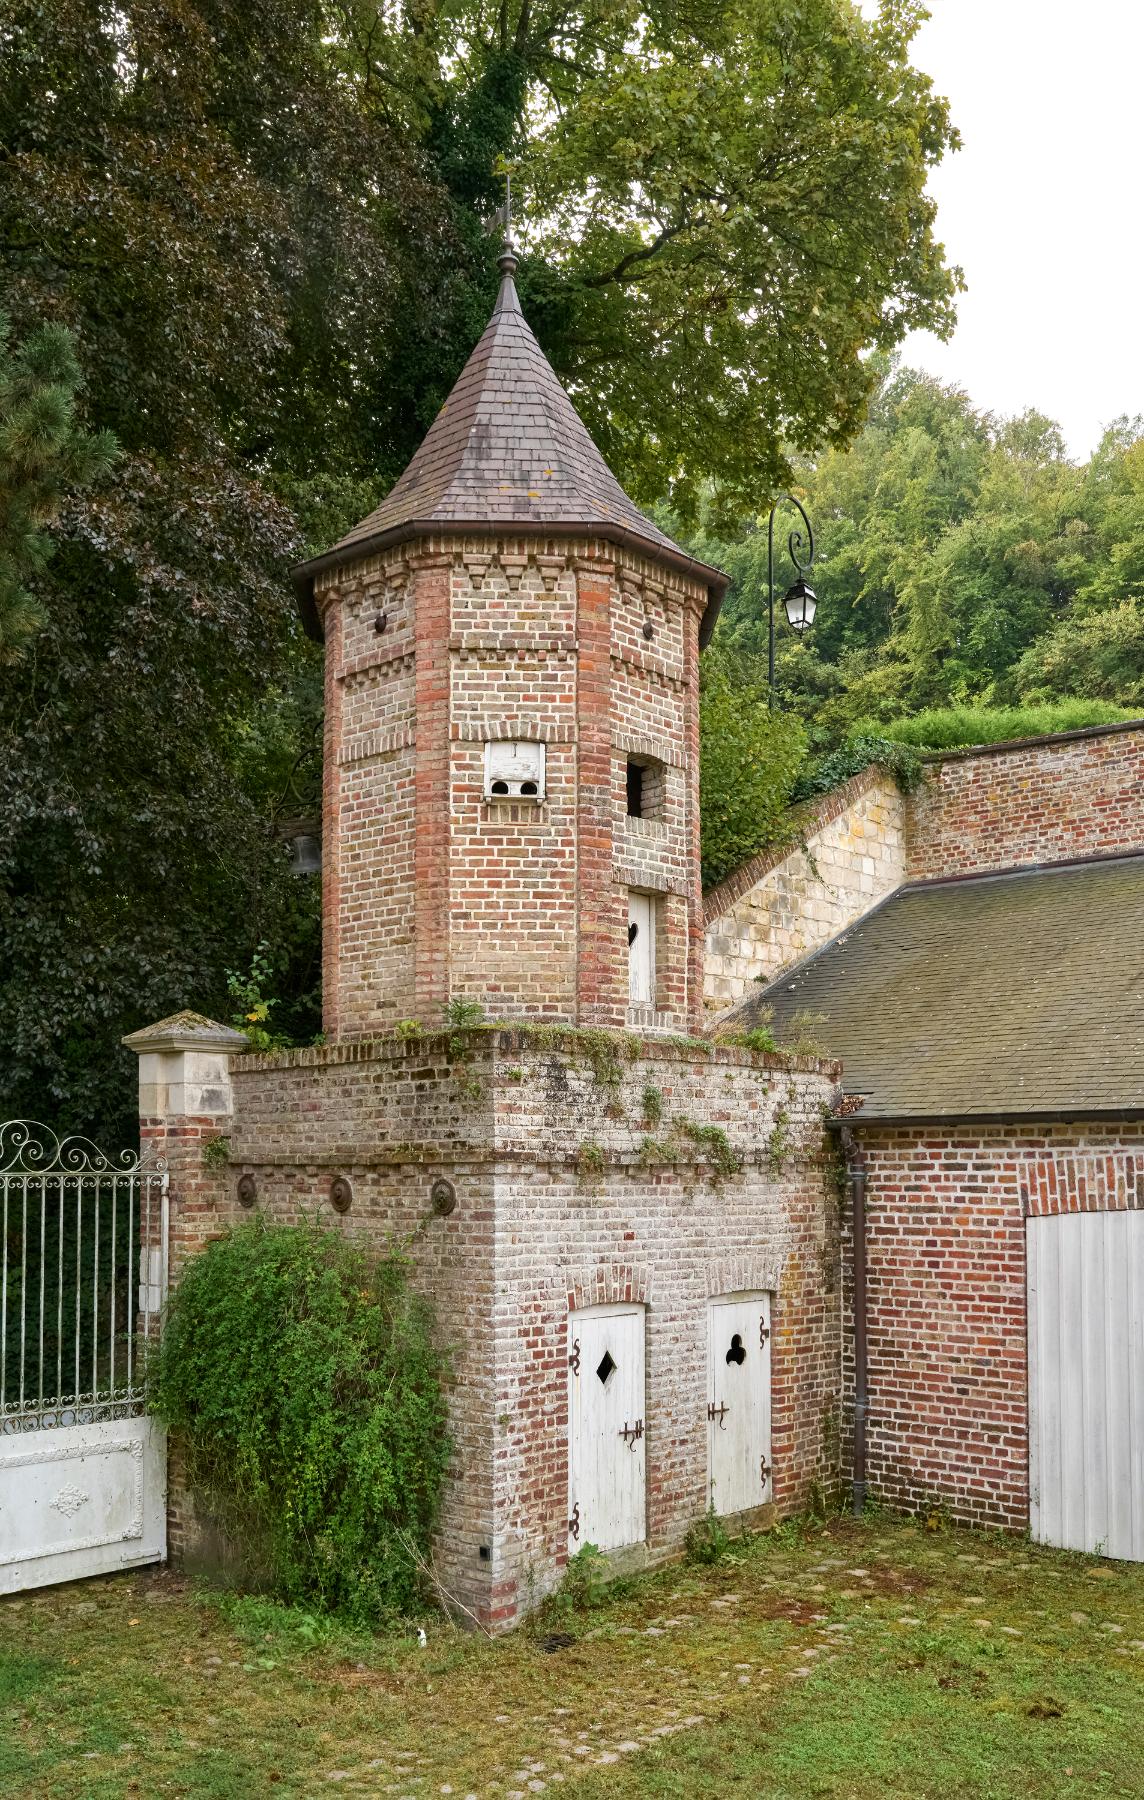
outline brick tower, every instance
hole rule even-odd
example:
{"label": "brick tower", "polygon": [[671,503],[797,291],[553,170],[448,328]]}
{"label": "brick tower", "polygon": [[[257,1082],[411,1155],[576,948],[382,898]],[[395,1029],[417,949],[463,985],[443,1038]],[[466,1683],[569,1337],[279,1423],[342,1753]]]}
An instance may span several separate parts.
{"label": "brick tower", "polygon": [[499,295],[490,322],[425,440],[385,501],[329,551],[298,569],[295,580],[307,629],[327,645],[324,832],[325,1030],[335,1044],[372,1036],[406,1018],[438,1023],[451,998],[473,999],[495,1018],[692,1031],[701,1023],[702,945],[698,794],[698,654],[713,625],[728,578],[689,557],[632,504],[603,461],[524,319],[513,280],[516,261],[506,248]]}

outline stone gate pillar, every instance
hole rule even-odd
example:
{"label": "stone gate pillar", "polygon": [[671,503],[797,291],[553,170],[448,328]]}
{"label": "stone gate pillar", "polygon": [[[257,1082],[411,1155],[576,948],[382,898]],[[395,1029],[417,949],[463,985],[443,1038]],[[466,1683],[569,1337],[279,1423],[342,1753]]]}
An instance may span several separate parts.
{"label": "stone gate pillar", "polygon": [[197,1252],[232,1219],[233,1207],[228,1194],[226,1150],[233,1110],[229,1055],[250,1049],[244,1034],[186,1009],[122,1039],[139,1056],[139,1114],[141,1153],[147,1159],[164,1159],[169,1172],[168,1279],[175,1281],[187,1258]]}
{"label": "stone gate pillar", "polygon": [[[239,1210],[227,1172],[227,1145],[233,1112],[229,1055],[250,1048],[244,1034],[190,1011],[182,1011],[154,1025],[132,1033],[122,1041],[139,1056],[139,1118],[141,1157],[164,1162],[168,1171],[168,1280],[173,1286],[189,1258],[229,1224]],[[172,1447],[168,1464],[167,1495],[168,1552],[171,1560],[181,1565],[203,1550],[203,1531],[184,1479],[177,1447]],[[139,1203],[157,1204],[157,1190],[143,1183]],[[147,1238],[158,1242],[158,1221],[149,1221]],[[203,1560],[217,1560],[207,1551]]]}

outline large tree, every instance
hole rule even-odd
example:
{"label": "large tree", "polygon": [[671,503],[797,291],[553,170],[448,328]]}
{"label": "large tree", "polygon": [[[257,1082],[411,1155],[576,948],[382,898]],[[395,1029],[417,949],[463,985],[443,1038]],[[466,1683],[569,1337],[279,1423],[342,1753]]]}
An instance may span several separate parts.
{"label": "large tree", "polygon": [[867,349],[894,344],[912,324],[947,328],[955,281],[934,241],[925,175],[954,138],[944,107],[908,58],[921,7],[893,0],[869,23],[848,0],[714,0],[644,9],[626,0],[408,0],[384,7],[357,0],[10,0],[0,35],[0,295],[21,335],[45,322],[70,328],[85,377],[83,424],[117,434],[123,453],[102,485],[63,507],[55,555],[33,585],[45,627],[24,664],[0,672],[0,1004],[7,1027],[0,1104],[109,1128],[130,1108],[130,1062],[116,1048],[119,1033],[181,1003],[226,1011],[226,974],[266,939],[286,1001],[275,1022],[314,1030],[315,896],[286,879],[277,824],[314,798],[318,738],[314,659],[294,625],[286,576],[291,559],[330,540],[398,474],[482,329],[495,288],[496,241],[483,230],[508,160],[518,167],[526,303],[544,344],[618,472],[645,501],[669,494],[686,517],[702,482],[715,482],[722,506],[769,491],[794,450],[843,441],[856,430],[872,377]]}

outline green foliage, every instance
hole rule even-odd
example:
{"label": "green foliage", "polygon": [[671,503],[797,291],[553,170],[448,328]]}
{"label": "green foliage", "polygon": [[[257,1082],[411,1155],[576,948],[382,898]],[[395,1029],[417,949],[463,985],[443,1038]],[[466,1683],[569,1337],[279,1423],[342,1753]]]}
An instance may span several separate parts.
{"label": "green foliage", "polygon": [[455,1031],[468,1030],[485,1022],[485,1009],[481,1003],[461,996],[454,996],[449,1001],[446,1008],[446,1024]]}
{"label": "green foliage", "polygon": [[568,1559],[562,1584],[548,1610],[553,1614],[566,1616],[580,1614],[597,1609],[604,1605],[609,1597],[609,1568],[607,1556],[592,1543],[585,1543]]}
{"label": "green foliage", "polygon": [[718,1041],[742,1047],[754,1053],[761,1054],[777,1053],[779,1047],[771,1025],[762,1024],[748,1031],[739,1033],[720,1033]]}
{"label": "green foliage", "polygon": [[[865,347],[895,343],[914,325],[948,326],[954,280],[934,239],[925,176],[954,139],[944,106],[908,58],[922,9],[911,0],[868,22],[846,1],[721,0],[702,14],[626,1],[569,12],[511,0],[502,8],[208,0],[11,0],[0,37],[0,231],[4,296],[23,355],[42,328],[70,330],[84,374],[71,450],[43,480],[63,483],[51,559],[17,576],[32,604],[6,634],[46,621],[34,654],[0,671],[0,998],[7,1039],[0,1112],[41,1114],[112,1139],[132,1129],[134,1068],[120,1036],[187,1003],[219,1017],[227,1008],[226,976],[266,940],[278,974],[277,1029],[306,1042],[319,1024],[318,882],[288,877],[281,847],[285,824],[320,802],[320,654],[300,636],[289,597],[288,566],[362,517],[403,468],[485,324],[496,287],[497,240],[481,224],[501,196],[504,158],[525,167],[522,284],[528,315],[621,477],[649,502],[671,489],[686,514],[703,479],[752,495],[784,474],[788,451],[852,435],[872,378]],[[98,487],[81,493],[80,445],[106,445],[110,431],[123,450]],[[55,424],[63,431],[70,377],[56,383]]]}
{"label": "green foliage", "polygon": [[724,1129],[715,1125],[701,1125],[685,1117],[674,1119],[674,1128],[697,1149],[701,1152],[708,1164],[716,1182],[737,1175],[741,1170],[742,1165],[732,1149]]}
{"label": "green foliage", "polygon": [[791,1135],[789,1125],[789,1109],[781,1105],[776,1108],[771,1131],[768,1135],[766,1146],[766,1159],[770,1172],[776,1176],[782,1174],[790,1151]]}
{"label": "green foliage", "polygon": [[863,732],[860,728],[835,750],[809,764],[798,776],[791,793],[791,802],[798,802],[829,792],[875,764],[888,769],[903,792],[911,792],[922,778],[922,760],[906,745],[916,743],[916,739],[901,742],[893,739],[888,728],[882,727],[876,732]]}
{"label": "green foliage", "polygon": [[[1144,420],[1118,420],[1085,465],[1068,462],[1058,428],[1036,412],[1006,421],[980,412],[959,389],[875,357],[882,377],[864,430],[846,454],[833,449],[798,468],[798,491],[816,528],[818,613],[813,629],[798,640],[779,615],[777,635],[778,677],[782,706],[806,723],[815,752],[833,752],[855,734],[899,737],[896,721],[936,709],[1026,708],[1051,702],[1102,701],[1140,711],[1144,701]],[[758,662],[766,650],[766,520],[750,508],[733,525],[712,494],[702,527],[689,541],[698,554],[725,567],[734,578],[713,647],[722,655]],[[783,540],[787,515],[776,518],[779,591],[791,577]]]}
{"label": "green foliage", "polygon": [[644,1086],[641,1098],[641,1116],[645,1124],[653,1126],[660,1124],[663,1113],[663,1091],[655,1084],[649,1081]]}
{"label": "green foliage", "polygon": [[224,1134],[220,1134],[205,1141],[202,1150],[202,1162],[204,1169],[215,1170],[224,1168],[229,1164],[230,1146],[230,1137]]}
{"label": "green foliage", "polygon": [[825,1056],[826,1051],[819,1035],[819,1028],[826,1022],[823,1015],[806,1008],[795,1009],[789,1020],[780,1027],[780,1048],[788,1054],[811,1057]]}
{"label": "green foliage", "polygon": [[701,1567],[712,1566],[725,1560],[732,1541],[722,1520],[712,1505],[702,1519],[694,1522],[688,1527],[684,1546],[685,1560],[691,1565]]}
{"label": "green foliage", "polygon": [[374,1264],[337,1232],[319,1227],[269,1225],[257,1217],[212,1243],[189,1263],[173,1295],[161,1349],[149,1372],[152,1405],[185,1446],[190,1478],[269,1575],[282,1599],[371,1623],[408,1611],[421,1599],[418,1559],[427,1555],[449,1448],[442,1386],[445,1370],[426,1305],[409,1291],[405,1266],[396,1256]]}
{"label": "green foliage", "polygon": [[588,1137],[578,1145],[576,1155],[576,1166],[578,1175],[585,1180],[594,1181],[603,1173],[606,1162],[604,1150],[597,1140]]}
{"label": "green foliage", "polygon": [[115,438],[108,432],[90,434],[77,423],[76,407],[81,378],[72,335],[57,323],[31,330],[19,349],[12,345],[8,318],[0,312],[0,664],[18,660],[43,622],[43,610],[27,584],[46,566],[52,545],[47,529],[57,518],[66,490],[77,491],[106,474],[116,455]]}
{"label": "green foliage", "polygon": [[1137,716],[1131,709],[1096,700],[1071,700],[1011,708],[964,707],[927,710],[908,718],[888,722],[879,727],[886,737],[899,744],[939,750],[987,744],[1111,723]]}
{"label": "green foliage", "polygon": [[700,774],[703,878],[706,887],[716,884],[758,851],[790,834],[788,804],[805,751],[806,735],[799,722],[786,713],[768,711],[766,689],[756,670],[712,649],[703,659],[700,700],[701,738]]}
{"label": "green foliage", "polygon": [[258,945],[246,976],[234,971],[227,971],[227,991],[237,1010],[231,1015],[234,1027],[244,1032],[253,1051],[266,1052],[288,1047],[290,1040],[288,1036],[268,1029],[267,1021],[277,1002],[267,996],[265,990],[273,978],[273,969],[267,954],[268,946],[265,941]]}

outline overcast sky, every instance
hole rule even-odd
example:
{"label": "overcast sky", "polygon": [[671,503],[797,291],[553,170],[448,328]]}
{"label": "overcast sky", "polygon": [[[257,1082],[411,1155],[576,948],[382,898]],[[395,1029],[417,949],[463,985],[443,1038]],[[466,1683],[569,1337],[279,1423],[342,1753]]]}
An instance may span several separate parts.
{"label": "overcast sky", "polygon": [[[906,340],[904,359],[966,389],[977,407],[1009,415],[1033,406],[1060,421],[1072,456],[1085,459],[1096,445],[1103,426],[1122,413],[1144,413],[1144,0],[929,0],[932,17],[916,38],[913,58],[948,98],[965,146],[937,170],[930,185],[938,206],[937,234],[967,279],[955,335],[947,345],[922,332]],[[876,0],[862,0],[864,12],[876,12]]]}

